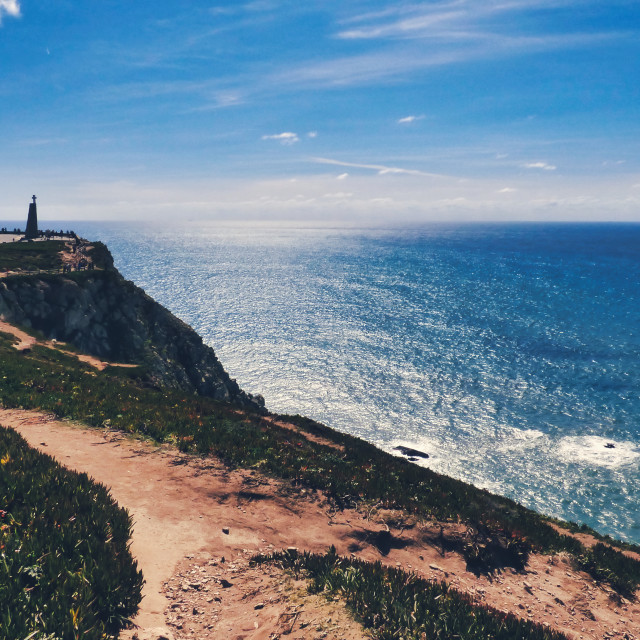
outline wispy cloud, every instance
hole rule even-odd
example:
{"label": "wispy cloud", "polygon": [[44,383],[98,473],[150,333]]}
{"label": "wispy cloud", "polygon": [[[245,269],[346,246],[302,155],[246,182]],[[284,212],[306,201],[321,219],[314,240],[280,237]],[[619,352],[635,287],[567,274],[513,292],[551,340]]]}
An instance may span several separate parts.
{"label": "wispy cloud", "polygon": [[522,167],[529,169],[539,169],[547,171],[554,171],[558,168],[554,165],[552,165],[545,162],[533,162],[531,163],[525,163]]}
{"label": "wispy cloud", "polygon": [[341,39],[376,39],[380,38],[409,39],[424,37],[438,37],[459,38],[479,36],[479,28],[487,32],[499,28],[512,19],[501,17],[519,12],[546,9],[558,9],[580,5],[596,4],[594,0],[486,0],[482,3],[475,0],[447,0],[443,2],[423,2],[404,4],[400,3],[383,11],[364,14],[352,17],[344,23],[359,25],[339,32],[335,36]]}
{"label": "wispy cloud", "polygon": [[465,16],[465,11],[439,11],[429,10],[428,12],[415,16],[369,26],[343,31],[337,34],[337,37],[344,39],[368,39],[384,37],[391,37],[406,36],[414,37],[418,34],[423,33],[427,30],[431,30],[437,23],[448,22],[458,19]]}
{"label": "wispy cloud", "polygon": [[209,12],[214,15],[233,15],[241,13],[260,13],[272,11],[277,8],[277,3],[266,0],[255,0],[257,1],[231,6],[214,6],[209,9]]}
{"label": "wispy cloud", "polygon": [[353,197],[354,194],[350,192],[336,192],[334,193],[327,193],[323,194],[322,198],[339,199],[344,199]]}
{"label": "wispy cloud", "polygon": [[468,53],[451,51],[417,55],[414,50],[401,49],[393,51],[376,52],[352,56],[340,57],[317,63],[312,62],[278,72],[268,79],[268,86],[276,86],[280,88],[307,88],[315,90],[322,87],[336,87],[362,85],[387,79],[398,81],[401,76],[422,69],[446,65],[467,59]]}
{"label": "wispy cloud", "polygon": [[361,86],[381,82],[401,82],[414,73],[434,68],[469,62],[517,55],[593,46],[613,40],[618,40],[632,34],[619,32],[527,35],[476,32],[463,35],[441,34],[443,40],[426,48],[421,41],[403,42],[385,50],[375,47],[370,52],[334,58],[318,62],[305,62],[275,73],[267,78],[266,87],[277,87],[281,90],[289,88],[306,88],[315,90],[325,87]]}
{"label": "wispy cloud", "polygon": [[[607,39],[620,38],[626,34],[609,32],[568,33],[564,32],[540,33],[518,29],[521,18],[516,12],[538,7],[556,7],[565,0],[488,0],[484,3],[468,0],[452,0],[445,2],[390,5],[379,12],[356,16],[349,20],[349,31],[345,30],[345,22],[334,21],[337,39],[362,41],[348,44],[350,55],[344,55],[346,43],[326,42],[322,55],[303,55],[293,62],[288,58],[264,69],[246,66],[234,74],[204,77],[198,74],[197,81],[144,82],[118,85],[113,92],[123,100],[175,94],[180,97],[187,93],[193,94],[196,102],[190,109],[205,111],[255,102],[265,96],[301,91],[374,85],[378,83],[403,83],[416,74],[432,68],[496,58],[509,58],[517,54],[529,54],[594,45]],[[144,55],[124,55],[119,64],[155,67],[185,66],[209,56],[213,33],[220,40],[220,29],[251,30],[244,19],[275,19],[274,2],[239,3],[233,9],[222,5],[209,11],[231,16],[213,30],[206,28],[185,43],[176,38],[176,43],[143,51]],[[422,116],[413,115],[399,120],[398,124],[410,124]],[[0,0],[6,3],[18,0]]]}
{"label": "wispy cloud", "polygon": [[66,138],[33,138],[29,139],[22,140],[22,146],[34,147],[65,144],[68,142]]}
{"label": "wispy cloud", "polygon": [[20,17],[20,5],[18,0],[0,0],[0,25],[5,14],[15,17]]}
{"label": "wispy cloud", "polygon": [[422,120],[426,116],[422,115],[411,115],[409,116],[403,117],[397,120],[398,125],[399,124],[410,124],[418,120]]}
{"label": "wispy cloud", "polygon": [[[443,177],[438,174],[425,172],[418,170],[375,164],[355,163],[326,158],[316,157],[309,159],[313,162],[320,164],[324,164],[345,167],[357,168],[376,171],[378,175],[401,174],[417,176],[434,177]],[[345,177],[349,174],[343,174]],[[342,179],[341,175],[338,179]]]}
{"label": "wispy cloud", "polygon": [[284,132],[279,134],[265,135],[262,136],[262,140],[275,140],[279,142],[284,145],[292,145],[300,141],[299,137],[296,133],[290,132]]}
{"label": "wispy cloud", "polygon": [[[375,50],[381,41],[385,41],[384,55],[369,53],[306,67],[306,79],[324,82],[363,84],[370,81],[438,66],[478,60],[597,45],[616,39],[635,37],[634,32],[580,30],[548,31],[541,29],[538,33],[520,27],[527,24],[527,14],[536,9],[560,9],[581,4],[595,4],[594,0],[484,0],[448,0],[444,2],[399,3],[384,10],[353,17],[341,23],[343,27],[348,23],[350,28],[337,31],[334,37],[341,40],[364,41],[363,45]],[[303,76],[302,70],[293,69],[294,76]]]}

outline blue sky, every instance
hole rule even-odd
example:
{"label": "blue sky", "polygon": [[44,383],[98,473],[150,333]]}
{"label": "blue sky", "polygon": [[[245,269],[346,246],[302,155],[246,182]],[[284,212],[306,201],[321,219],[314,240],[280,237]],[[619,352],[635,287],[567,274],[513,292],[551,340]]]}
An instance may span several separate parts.
{"label": "blue sky", "polygon": [[410,220],[640,220],[640,4],[635,0],[459,0],[422,2],[257,0],[253,2],[177,2],[0,0],[0,121],[2,134],[0,215],[6,219],[21,218],[32,193],[38,193],[41,218],[298,220],[315,222],[382,223]]}

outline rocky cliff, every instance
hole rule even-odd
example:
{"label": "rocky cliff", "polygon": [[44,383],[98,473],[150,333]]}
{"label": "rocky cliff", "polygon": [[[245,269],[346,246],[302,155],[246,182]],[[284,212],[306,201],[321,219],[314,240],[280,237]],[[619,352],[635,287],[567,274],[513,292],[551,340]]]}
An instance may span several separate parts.
{"label": "rocky cliff", "polygon": [[264,406],[263,398],[245,393],[224,370],[213,351],[196,332],[132,283],[124,279],[114,267],[109,253],[101,247],[104,269],[63,275],[24,275],[5,278],[0,281],[0,317],[9,322],[39,330],[49,338],[69,342],[81,351],[105,360],[141,364],[149,382],[162,387],[179,389],[253,408]]}

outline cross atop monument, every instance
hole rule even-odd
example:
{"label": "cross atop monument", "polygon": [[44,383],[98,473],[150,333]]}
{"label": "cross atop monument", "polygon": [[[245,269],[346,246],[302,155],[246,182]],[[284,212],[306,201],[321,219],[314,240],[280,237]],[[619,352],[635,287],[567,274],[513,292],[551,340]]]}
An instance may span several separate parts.
{"label": "cross atop monument", "polygon": [[36,199],[37,199],[36,195],[33,195],[32,197],[34,205],[36,203]]}

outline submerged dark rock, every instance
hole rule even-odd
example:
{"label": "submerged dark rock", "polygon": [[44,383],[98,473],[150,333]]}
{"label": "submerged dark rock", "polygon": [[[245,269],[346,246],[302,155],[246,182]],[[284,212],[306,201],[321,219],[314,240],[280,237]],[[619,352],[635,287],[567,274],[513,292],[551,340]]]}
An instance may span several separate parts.
{"label": "submerged dark rock", "polygon": [[409,447],[401,446],[397,446],[393,449],[399,451],[403,455],[415,459],[420,458],[427,459],[430,457],[429,454],[423,452]]}

